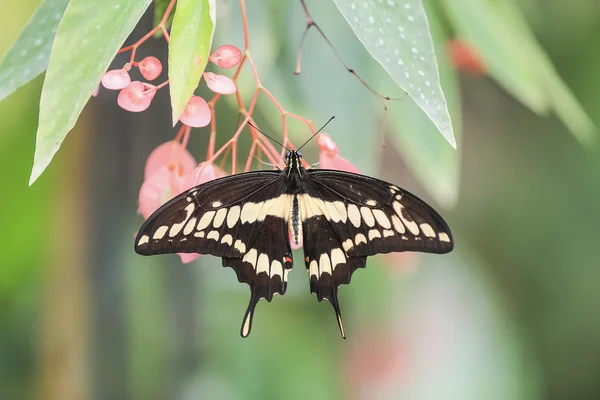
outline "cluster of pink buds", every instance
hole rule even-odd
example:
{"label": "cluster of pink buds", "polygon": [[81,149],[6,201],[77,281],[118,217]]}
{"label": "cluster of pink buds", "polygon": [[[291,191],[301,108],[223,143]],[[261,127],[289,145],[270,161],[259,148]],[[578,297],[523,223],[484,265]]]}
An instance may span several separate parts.
{"label": "cluster of pink buds", "polygon": [[[159,77],[162,71],[162,63],[155,57],[149,56],[138,62],[132,60],[119,69],[107,71],[102,78],[102,86],[110,90],[120,90],[117,100],[118,105],[125,110],[132,112],[140,112],[146,110],[150,105],[157,90],[167,85],[168,81],[158,85],[148,83]],[[189,101],[180,119],[182,123],[192,127],[203,127],[209,124],[211,119],[211,113],[207,101],[198,96],[193,96]],[[242,57],[241,51],[233,45],[223,45],[210,56],[209,60],[218,66],[224,68],[231,68],[237,66]],[[230,94],[235,93],[237,89],[235,84],[229,77],[211,72],[205,72],[203,76],[208,88],[218,94]],[[133,67],[137,67],[142,75],[148,82],[136,81],[132,81],[129,72]]]}

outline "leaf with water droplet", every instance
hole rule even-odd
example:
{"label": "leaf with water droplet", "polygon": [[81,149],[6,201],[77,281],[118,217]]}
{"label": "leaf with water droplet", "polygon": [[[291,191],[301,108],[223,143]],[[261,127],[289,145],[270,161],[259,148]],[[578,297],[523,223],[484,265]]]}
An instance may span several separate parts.
{"label": "leaf with water droplet", "polygon": [[441,87],[438,69],[428,22],[421,0],[367,0],[361,1],[333,0],[338,8],[366,49],[383,67],[397,84],[402,88],[427,115],[450,144],[456,148],[454,133],[445,97]]}
{"label": "leaf with water droplet", "polygon": [[75,124],[80,113],[99,83],[103,74],[117,53],[122,44],[131,32],[152,0],[105,0],[101,1],[87,0],[71,0],[58,27],[41,95],[39,119],[33,168],[30,180],[30,185],[38,178],[48,165],[59,148],[67,134]]}
{"label": "leaf with water droplet", "polygon": [[414,175],[429,192],[436,201],[445,208],[451,208],[455,206],[458,200],[460,184],[460,166],[462,129],[461,118],[461,99],[459,81],[457,72],[451,64],[446,45],[448,37],[433,9],[428,9],[428,14],[432,37],[437,49],[436,53],[442,84],[452,119],[456,138],[458,146],[458,150],[451,149],[438,133],[437,129],[430,119],[413,102],[394,102],[389,105],[388,117],[390,121],[390,140],[404,159]]}
{"label": "leaf with water droplet", "polygon": [[55,35],[56,29],[70,0],[45,0],[38,8],[24,29],[0,62],[0,100],[8,96],[17,89],[30,81],[46,69]]}
{"label": "leaf with water droplet", "polygon": [[173,125],[175,125],[198,85],[208,61],[215,27],[216,7],[216,0],[178,0],[171,31],[171,39],[169,47],[169,75]]}

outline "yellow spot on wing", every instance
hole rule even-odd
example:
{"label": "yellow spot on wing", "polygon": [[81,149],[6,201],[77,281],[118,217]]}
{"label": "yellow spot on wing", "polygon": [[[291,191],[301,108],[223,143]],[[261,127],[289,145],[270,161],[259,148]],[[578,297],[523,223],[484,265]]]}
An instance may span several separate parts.
{"label": "yellow spot on wing", "polygon": [[241,210],[240,206],[235,206],[231,207],[230,209],[227,216],[227,225],[229,229],[233,228],[238,221],[240,216]]}
{"label": "yellow spot on wing", "polygon": [[376,238],[381,238],[381,234],[377,229],[373,229],[368,232],[369,241],[370,240],[372,240]]}
{"label": "yellow spot on wing", "polygon": [[214,228],[219,228],[223,223],[225,219],[226,213],[227,215],[227,209],[225,208],[223,208],[218,210],[215,216],[213,223]]}
{"label": "yellow spot on wing", "polygon": [[233,237],[229,234],[227,234],[223,236],[221,240],[221,243],[225,243],[230,245],[231,246],[233,241]]}
{"label": "yellow spot on wing", "polygon": [[149,242],[149,236],[147,235],[143,235],[138,242],[138,246],[140,246]]}
{"label": "yellow spot on wing", "polygon": [[370,209],[366,207],[361,207],[360,211],[363,218],[365,222],[369,227],[373,227],[375,224],[375,220],[373,215]]}
{"label": "yellow spot on wing", "polygon": [[199,221],[197,226],[197,230],[202,230],[209,226],[215,213],[214,211],[209,211],[202,215],[202,216]]}
{"label": "yellow spot on wing", "polygon": [[387,229],[391,228],[391,224],[389,219],[385,213],[381,210],[377,209],[378,210],[372,210],[372,212],[379,225],[384,228]]}
{"label": "yellow spot on wing", "polygon": [[448,234],[444,232],[440,232],[438,235],[440,241],[445,242],[450,242],[450,239]]}
{"label": "yellow spot on wing", "polygon": [[160,226],[155,232],[153,236],[153,239],[162,239],[168,230],[168,226]]}
{"label": "yellow spot on wing", "polygon": [[357,206],[353,204],[349,204],[351,205],[348,205],[348,217],[351,223],[356,227],[360,227],[361,222],[361,218],[359,210]]}
{"label": "yellow spot on wing", "polygon": [[436,237],[436,234],[433,228],[427,223],[424,223],[420,224],[421,231],[422,231],[424,235],[431,238]]}
{"label": "yellow spot on wing", "polygon": [[218,241],[220,236],[218,231],[214,230],[213,230],[209,232],[207,236],[207,239],[212,239],[216,241]]}
{"label": "yellow spot on wing", "polygon": [[358,246],[361,242],[366,244],[367,242],[366,238],[363,234],[359,233],[355,236],[355,242],[357,246]]}

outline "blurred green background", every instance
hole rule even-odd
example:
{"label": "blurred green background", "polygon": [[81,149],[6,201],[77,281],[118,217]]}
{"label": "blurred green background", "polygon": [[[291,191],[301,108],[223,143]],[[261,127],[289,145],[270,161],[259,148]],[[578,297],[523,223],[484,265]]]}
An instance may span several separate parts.
{"label": "blurred green background", "polygon": [[[459,146],[460,163],[430,165],[427,153],[411,151],[445,145],[441,136],[419,136],[419,130],[405,130],[397,120],[411,104],[408,98],[393,103],[385,117],[389,145],[382,148],[378,131],[382,116],[381,104],[342,67],[320,37],[312,31],[306,41],[302,75],[294,76],[296,49],[306,21],[298,3],[266,1],[248,3],[251,49],[263,82],[289,110],[318,122],[337,116],[328,130],[344,154],[364,172],[390,180],[432,202],[447,219],[455,234],[456,250],[448,256],[423,255],[377,256],[340,292],[348,340],[340,339],[332,309],[310,295],[299,253],[286,296],[259,305],[251,336],[241,340],[239,330],[249,291],[217,259],[206,256],[184,266],[176,256],[142,258],[132,251],[133,236],[143,221],[136,211],[145,158],[155,146],[174,137],[165,90],[158,94],[150,112],[132,115],[116,107],[115,94],[103,90],[92,100],[47,171],[31,188],[27,185],[32,164],[41,78],[0,102],[0,168],[3,172],[0,222],[0,399],[194,399],[198,398],[241,399],[287,398],[294,399],[600,399],[600,210],[600,141],[584,147],[554,115],[539,117],[514,99],[491,78],[460,73],[461,116],[453,122],[462,135]],[[560,75],[598,127],[600,118],[600,11],[597,0],[530,0],[519,3],[528,23]],[[346,62],[384,94],[400,93],[358,42],[331,2],[308,2],[314,15]],[[13,42],[37,5],[35,0],[2,3],[4,18],[0,54]],[[238,3],[229,1],[220,7],[215,44],[243,44]],[[423,178],[460,165],[459,197],[454,207]],[[235,108],[223,101],[218,108],[219,140],[223,143],[236,128]],[[260,101],[259,115],[264,131],[279,132],[278,115],[269,103]],[[204,158],[208,131],[194,130],[189,147],[198,161]],[[166,60],[166,48],[157,40],[140,51]],[[139,37],[151,28],[152,15],[147,15],[132,36]],[[298,126],[292,139],[301,141],[308,134]],[[304,155],[317,161],[316,145]],[[440,12],[440,21],[448,28],[448,16]],[[436,42],[436,50],[444,52],[444,43]]]}

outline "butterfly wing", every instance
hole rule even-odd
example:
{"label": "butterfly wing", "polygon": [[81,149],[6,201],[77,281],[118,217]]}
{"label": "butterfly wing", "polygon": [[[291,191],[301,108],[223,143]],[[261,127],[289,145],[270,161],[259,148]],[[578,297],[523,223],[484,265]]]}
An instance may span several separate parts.
{"label": "butterfly wing", "polygon": [[222,257],[223,266],[232,268],[236,273],[239,281],[249,284],[251,292],[250,302],[243,321],[241,334],[245,337],[249,334],[255,306],[261,298],[271,301],[274,294],[284,294],[287,286],[287,274],[292,267],[292,260],[288,234],[287,221],[290,215],[291,199],[287,194],[283,175],[277,171],[259,171],[225,177],[192,188],[169,201],[148,218],[139,231],[135,243],[135,252],[144,255],[171,253],[200,253]]}
{"label": "butterfly wing", "polygon": [[436,253],[446,253],[452,250],[453,244],[451,232],[442,217],[427,204],[412,194],[389,183],[368,176],[332,170],[307,170],[305,177],[305,191],[299,199],[301,217],[303,224],[303,241],[306,265],[309,275],[311,292],[316,294],[320,302],[324,298],[330,301],[335,310],[342,337],[344,333],[337,296],[338,285],[349,284],[354,270],[365,267],[367,256],[383,253],[409,251]]}

